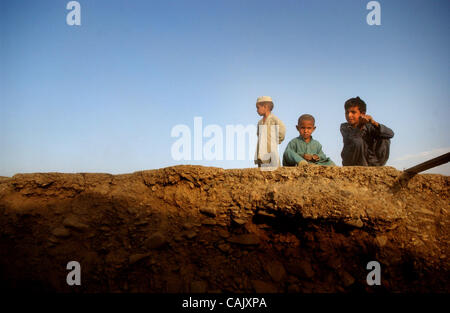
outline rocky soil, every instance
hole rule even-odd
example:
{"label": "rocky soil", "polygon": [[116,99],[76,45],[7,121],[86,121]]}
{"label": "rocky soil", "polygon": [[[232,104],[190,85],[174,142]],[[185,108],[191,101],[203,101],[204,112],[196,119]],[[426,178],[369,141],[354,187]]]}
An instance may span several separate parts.
{"label": "rocky soil", "polygon": [[[309,166],[302,168],[281,168],[273,172],[254,169],[229,170],[197,166],[178,166],[120,175],[83,173],[77,174],[46,173],[18,174],[10,178],[0,176],[0,289],[22,291],[195,293],[244,292],[248,293],[373,292],[450,292],[449,195],[450,177],[430,174],[418,175],[406,181],[399,170],[389,167],[378,168]],[[381,286],[368,286],[366,281],[368,261],[378,261],[381,265]],[[68,286],[66,264],[77,260],[81,266],[81,286]]]}

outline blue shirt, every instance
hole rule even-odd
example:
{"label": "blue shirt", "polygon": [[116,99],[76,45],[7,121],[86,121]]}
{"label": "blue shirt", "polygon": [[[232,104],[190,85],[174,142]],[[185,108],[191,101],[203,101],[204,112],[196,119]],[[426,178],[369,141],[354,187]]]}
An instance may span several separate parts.
{"label": "blue shirt", "polygon": [[335,166],[334,162],[323,153],[321,144],[316,140],[311,137],[310,143],[305,142],[301,136],[291,139],[283,155],[283,166],[296,166],[300,161],[304,160],[306,161],[303,157],[304,154],[315,154],[319,156],[319,161],[316,162],[308,161],[308,163],[314,163],[320,165],[326,165]]}

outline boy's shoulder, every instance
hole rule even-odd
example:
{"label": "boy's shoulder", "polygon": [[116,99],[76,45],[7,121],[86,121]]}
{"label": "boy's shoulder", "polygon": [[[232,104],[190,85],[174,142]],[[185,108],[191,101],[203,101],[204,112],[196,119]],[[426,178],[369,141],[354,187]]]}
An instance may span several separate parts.
{"label": "boy's shoulder", "polygon": [[[299,136],[297,136],[289,141],[289,144],[293,144],[297,145],[304,144],[306,145],[307,143]],[[312,138],[311,137],[311,142],[310,140],[309,144],[317,145],[321,145],[319,141]]]}
{"label": "boy's shoulder", "polygon": [[310,143],[313,143],[314,145],[321,146],[321,143],[317,140],[313,138],[312,137]]}
{"label": "boy's shoulder", "polygon": [[346,122],[347,123],[342,123],[340,126],[340,130],[341,134],[345,137],[346,136],[352,136],[356,133],[358,133],[360,132],[359,129],[355,128],[353,128],[350,124]]}
{"label": "boy's shoulder", "polygon": [[272,113],[269,115],[269,119],[271,119],[277,122],[281,122],[281,121],[277,116]]}
{"label": "boy's shoulder", "polygon": [[283,122],[276,116],[272,113],[266,118],[266,121],[264,121],[264,118],[261,118],[258,122],[258,124],[273,124],[277,125],[279,124],[283,124]]}
{"label": "boy's shoulder", "polygon": [[294,143],[299,143],[303,141],[300,139],[300,136],[296,136],[298,137],[295,137],[289,141],[289,144]]}

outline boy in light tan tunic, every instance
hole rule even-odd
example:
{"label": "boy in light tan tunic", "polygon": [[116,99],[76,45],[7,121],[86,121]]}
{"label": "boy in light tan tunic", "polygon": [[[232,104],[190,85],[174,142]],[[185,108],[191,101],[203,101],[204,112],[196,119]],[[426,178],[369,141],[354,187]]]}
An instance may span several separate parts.
{"label": "boy in light tan tunic", "polygon": [[280,166],[280,159],[278,153],[278,145],[284,140],[286,129],[284,123],[272,113],[274,105],[271,97],[267,96],[257,97],[256,107],[258,114],[263,117],[258,123],[257,136],[258,134],[258,140],[255,158],[255,163],[260,167],[268,167],[266,166],[275,167]]}

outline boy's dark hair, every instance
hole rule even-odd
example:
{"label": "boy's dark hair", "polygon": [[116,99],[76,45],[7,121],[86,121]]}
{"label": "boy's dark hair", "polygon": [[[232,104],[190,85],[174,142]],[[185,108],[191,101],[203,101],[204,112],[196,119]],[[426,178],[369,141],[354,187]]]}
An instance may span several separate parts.
{"label": "boy's dark hair", "polygon": [[358,97],[354,98],[352,98],[347,100],[344,106],[346,111],[348,109],[351,107],[358,107],[360,112],[364,114],[366,113],[366,104],[363,100]]}
{"label": "boy's dark hair", "polygon": [[300,116],[298,120],[298,125],[301,125],[301,122],[304,121],[309,120],[307,121],[312,121],[315,126],[315,120],[313,116],[309,114],[304,114]]}

